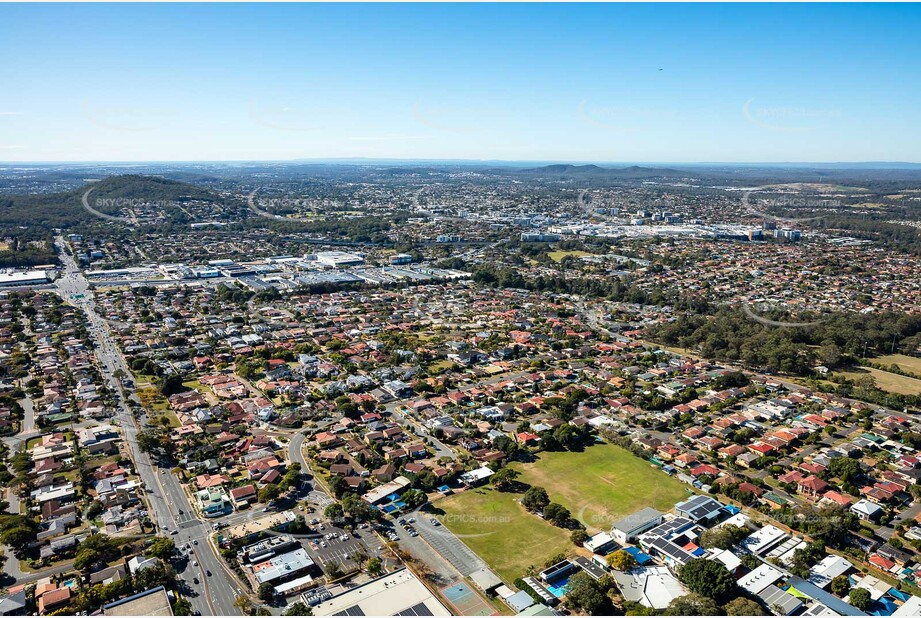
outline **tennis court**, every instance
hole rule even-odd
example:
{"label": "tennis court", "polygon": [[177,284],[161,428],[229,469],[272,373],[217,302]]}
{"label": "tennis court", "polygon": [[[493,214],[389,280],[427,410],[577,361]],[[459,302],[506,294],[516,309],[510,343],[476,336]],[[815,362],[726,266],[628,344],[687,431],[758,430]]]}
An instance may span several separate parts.
{"label": "tennis court", "polygon": [[467,616],[483,616],[498,615],[496,611],[475,591],[470,586],[465,583],[459,583],[452,586],[441,589],[443,595],[456,610],[458,615]]}

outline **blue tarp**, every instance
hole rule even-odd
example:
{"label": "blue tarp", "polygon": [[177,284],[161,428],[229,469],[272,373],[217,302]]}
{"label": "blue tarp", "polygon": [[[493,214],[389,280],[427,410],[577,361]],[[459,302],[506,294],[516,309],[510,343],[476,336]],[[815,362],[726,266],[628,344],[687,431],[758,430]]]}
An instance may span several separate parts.
{"label": "blue tarp", "polygon": [[725,511],[731,515],[739,514],[740,510],[739,508],[733,505],[724,505],[724,506]]}
{"label": "blue tarp", "polygon": [[903,601],[907,601],[911,596],[895,588],[891,588],[887,593],[894,597]]}
{"label": "blue tarp", "polygon": [[871,615],[880,616],[891,616],[892,614],[897,608],[895,603],[884,596],[880,599],[873,603],[869,612]]}
{"label": "blue tarp", "polygon": [[651,561],[653,559],[649,556],[636,547],[631,546],[624,548],[626,552],[632,555],[639,565],[643,565]]}

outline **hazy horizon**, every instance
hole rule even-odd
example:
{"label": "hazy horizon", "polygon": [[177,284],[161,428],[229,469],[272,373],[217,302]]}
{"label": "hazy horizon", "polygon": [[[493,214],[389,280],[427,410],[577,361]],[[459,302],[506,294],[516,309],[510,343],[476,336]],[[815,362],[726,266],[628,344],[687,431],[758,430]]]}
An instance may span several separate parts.
{"label": "hazy horizon", "polygon": [[921,122],[915,110],[921,94],[921,75],[914,64],[921,55],[921,9],[916,5],[800,4],[796,5],[404,4],[160,4],[5,5],[0,6],[0,49],[7,61],[0,69],[6,89],[0,100],[0,159],[12,162],[184,162],[373,159],[684,164],[921,162]]}

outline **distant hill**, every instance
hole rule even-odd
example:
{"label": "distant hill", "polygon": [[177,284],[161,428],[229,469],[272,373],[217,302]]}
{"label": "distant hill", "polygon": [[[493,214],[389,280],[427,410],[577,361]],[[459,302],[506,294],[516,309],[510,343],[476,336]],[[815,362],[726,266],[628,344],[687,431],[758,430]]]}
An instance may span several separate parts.
{"label": "distant hill", "polygon": [[[190,199],[220,201],[219,196],[197,186],[160,177],[136,175],[121,175],[109,177],[69,192],[33,195],[0,196],[0,237],[45,237],[55,228],[72,228],[79,225],[95,223],[101,220],[83,208],[80,198],[92,187],[92,199],[143,199],[153,201],[184,201]],[[100,208],[104,212],[117,209],[117,207]]]}
{"label": "distant hill", "polygon": [[92,186],[93,190],[93,197],[136,199],[143,199],[151,201],[176,201],[180,202],[190,200],[218,201],[216,195],[210,191],[198,187],[194,185],[158,176],[152,176],[132,174],[112,176],[80,189],[76,192],[81,195]]}
{"label": "distant hill", "polygon": [[615,178],[635,179],[644,178],[683,177],[688,176],[687,172],[666,168],[656,168],[637,166],[632,166],[621,168],[607,168],[592,164],[581,165],[563,164],[556,164],[539,167],[521,169],[518,173],[531,176],[548,177],[563,177],[600,179]]}

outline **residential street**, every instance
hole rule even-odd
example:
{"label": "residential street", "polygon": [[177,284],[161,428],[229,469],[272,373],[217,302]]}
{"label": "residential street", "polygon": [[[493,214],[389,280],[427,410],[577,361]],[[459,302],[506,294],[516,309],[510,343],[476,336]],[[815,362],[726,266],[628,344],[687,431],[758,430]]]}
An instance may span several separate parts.
{"label": "residential street", "polygon": [[[78,306],[85,312],[90,333],[97,345],[95,351],[105,378],[118,399],[115,422],[122,427],[128,450],[146,490],[146,495],[151,507],[151,516],[162,534],[170,534],[178,547],[197,538],[196,555],[199,567],[187,567],[179,573],[189,588],[197,594],[189,595],[194,610],[204,615],[239,615],[240,611],[232,604],[239,590],[231,574],[207,539],[211,530],[209,524],[196,519],[184,491],[175,476],[168,472],[162,473],[152,462],[148,454],[141,451],[137,444],[138,424],[126,402],[123,389],[115,375],[118,369],[130,376],[130,371],[112,339],[105,322],[95,311],[92,291],[72,257],[64,248],[64,240],[58,236],[57,241],[64,268],[56,282],[56,289],[62,297]],[[201,583],[197,587],[192,580],[195,574]]]}

